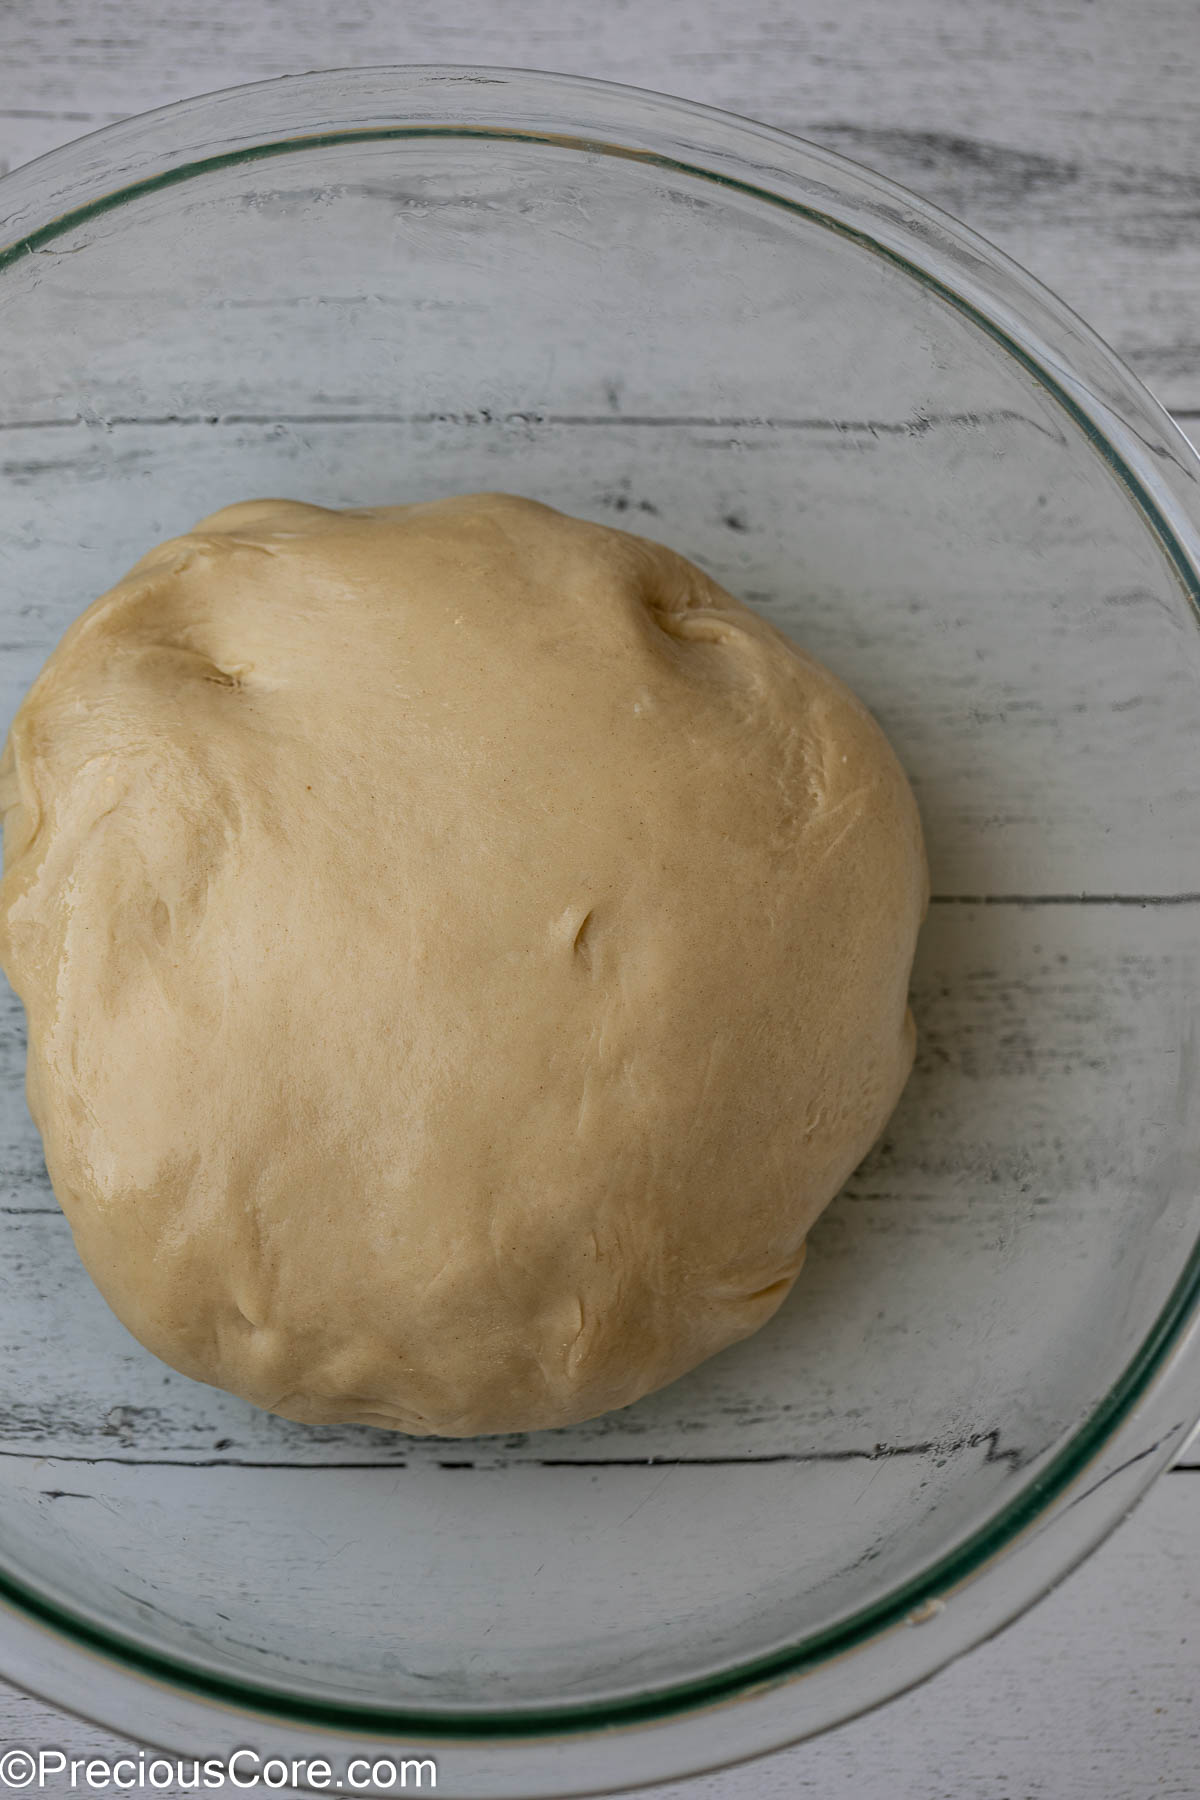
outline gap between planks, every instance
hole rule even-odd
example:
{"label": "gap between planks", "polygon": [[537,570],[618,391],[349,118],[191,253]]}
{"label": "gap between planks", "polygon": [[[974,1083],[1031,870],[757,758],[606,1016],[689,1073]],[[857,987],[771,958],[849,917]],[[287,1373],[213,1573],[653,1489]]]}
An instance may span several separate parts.
{"label": "gap between planks", "polygon": [[930,905],[961,906],[1072,906],[1154,907],[1200,905],[1200,892],[1190,891],[1166,895],[1109,893],[1105,894],[1071,893],[1031,895],[1019,894],[934,894],[930,896]]}
{"label": "gap between planks", "polygon": [[[82,425],[109,428],[217,427],[292,425],[302,426],[374,424],[421,425],[441,424],[724,429],[729,430],[772,429],[814,432],[912,437],[944,426],[977,426],[1002,420],[1021,421],[1046,432],[1044,423],[1012,409],[917,414],[909,419],[834,419],[827,416],[784,417],[756,414],[707,415],[683,413],[555,412],[535,408],[503,410],[370,411],[170,413],[145,415],[63,416],[0,421],[0,432],[74,429]],[[1200,424],[1200,414],[1179,412],[1172,415],[1178,423]]]}
{"label": "gap between planks", "polygon": [[[0,1462],[69,1463],[90,1469],[235,1469],[286,1474],[332,1474],[339,1471],[422,1471],[426,1469],[493,1474],[521,1469],[750,1469],[783,1465],[822,1465],[857,1462],[892,1462],[906,1456],[927,1456],[988,1445],[987,1461],[1012,1463],[1018,1452],[994,1450],[990,1430],[967,1444],[914,1444],[880,1445],[870,1451],[790,1451],[742,1456],[510,1456],[506,1458],[419,1458],[415,1463],[400,1455],[394,1462],[348,1458],[334,1462],[276,1462],[245,1456],[93,1456],[55,1451],[0,1451]],[[1167,1470],[1168,1474],[1200,1474],[1200,1444],[1195,1445]],[[63,1490],[42,1490],[57,1498]],[[90,1493],[76,1498],[91,1499]]]}
{"label": "gap between planks", "polygon": [[[1024,1460],[1021,1450],[1001,1447],[999,1430],[972,1433],[951,1443],[933,1440],[826,1451],[667,1456],[652,1454],[642,1457],[625,1454],[564,1457],[503,1454],[480,1457],[398,1457],[392,1460],[352,1458],[316,1462],[229,1456],[142,1456],[116,1453],[95,1455],[0,1448],[0,1460],[87,1466],[237,1469],[263,1472],[404,1471],[496,1472],[531,1468],[558,1469],[643,1468],[842,1465],[850,1463],[877,1463],[983,1449],[985,1462],[1008,1464],[1011,1472],[1018,1472]],[[1183,1447],[1169,1472],[1200,1473],[1200,1437],[1178,1426],[1172,1434],[1183,1432]],[[1161,1447],[1156,1443],[1129,1460],[1137,1462]]]}
{"label": "gap between planks", "polygon": [[113,1453],[94,1455],[48,1451],[0,1449],[0,1459],[133,1467],[236,1468],[259,1470],[290,1469],[398,1469],[434,1467],[445,1470],[489,1470],[529,1467],[557,1468],[644,1467],[834,1464],[854,1462],[879,1462],[984,1449],[986,1462],[1001,1462],[1020,1468],[1024,1454],[1017,1448],[1002,1448],[998,1428],[968,1434],[952,1441],[932,1439],[900,1444],[877,1443],[869,1448],[848,1448],[843,1450],[679,1456],[633,1456],[624,1454],[566,1457],[519,1455],[499,1452],[489,1457],[420,1457],[412,1464],[407,1458],[313,1462],[230,1457],[160,1457]]}

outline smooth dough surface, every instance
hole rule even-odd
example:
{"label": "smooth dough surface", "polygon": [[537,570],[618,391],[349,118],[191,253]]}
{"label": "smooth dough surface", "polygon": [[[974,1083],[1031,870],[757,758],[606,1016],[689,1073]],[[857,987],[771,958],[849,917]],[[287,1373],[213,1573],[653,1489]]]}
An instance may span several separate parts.
{"label": "smooth dough surface", "polygon": [[0,771],[6,866],[0,896],[1,960],[29,1014],[28,1094],[54,1186],[86,1266],[125,1325],[171,1366],[299,1421],[348,1420],[452,1436],[564,1425],[631,1402],[765,1323],[797,1277],[809,1228],[884,1127],[914,1055],[906,985],[928,890],[918,814],[904,775],[870,714],[827,671],[675,553],[511,496],[485,496],[345,513],[276,500],[232,506],[150,553],[69,630],[19,710]]}

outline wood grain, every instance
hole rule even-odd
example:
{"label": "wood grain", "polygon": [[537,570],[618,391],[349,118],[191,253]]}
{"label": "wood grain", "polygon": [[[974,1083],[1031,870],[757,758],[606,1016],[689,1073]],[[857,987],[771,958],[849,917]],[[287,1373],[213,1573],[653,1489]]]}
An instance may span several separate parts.
{"label": "wood grain", "polygon": [[[37,1137],[18,1099],[24,1056],[23,1017],[11,995],[0,1010],[0,1160],[1,1336],[20,1366],[20,1384],[0,1401],[0,1456],[165,1464],[500,1466],[658,1460],[926,1461],[1025,1469],[1075,1420],[1076,1391],[1101,1392],[1131,1354],[1133,1343],[1110,1330],[1111,1257],[1123,1243],[1127,1270],[1138,1257],[1137,1231],[1166,1179],[1161,1138],[1168,1129],[1181,1157],[1200,1128],[1200,1108],[1180,1085],[1181,999],[1200,980],[1199,905],[1172,907],[937,905],[923,935],[912,997],[920,1035],[917,1068],[886,1136],[815,1231],[808,1265],[791,1299],[766,1330],[634,1408],[568,1431],[448,1447],[354,1427],[296,1427],[167,1371],[119,1328],[79,1266],[41,1166]],[[1176,1266],[1166,1252],[1161,1277],[1148,1270],[1138,1306],[1124,1276],[1122,1302],[1134,1320],[1158,1308]],[[950,1378],[945,1370],[943,1331],[977,1346]],[[975,1312],[972,1332],[955,1336],[955,1318]],[[848,1368],[861,1384],[847,1393]]]}
{"label": "wood grain", "polygon": [[[1200,1597],[1195,1541],[1198,1476],[1177,1475],[1156,1485],[1127,1525],[1024,1619],[917,1691],[814,1742],[731,1771],[644,1790],[647,1800],[920,1800],[1195,1800],[1200,1637],[1193,1624]],[[0,1684],[0,1745],[61,1748],[70,1755],[114,1758],[129,1748],[121,1739]],[[211,1753],[228,1756],[237,1745],[216,1740]],[[187,1789],[163,1789],[167,1800],[187,1800]]]}
{"label": "wood grain", "polygon": [[[0,720],[7,720],[66,622],[152,543],[233,499],[257,492],[349,505],[414,499],[473,488],[523,491],[583,515],[635,528],[681,549],[828,662],[875,710],[896,747],[922,804],[935,892],[941,895],[1182,897],[1200,891],[1200,859],[1193,828],[1200,799],[1200,641],[1119,502],[1086,482],[1037,418],[929,427],[915,452],[902,419],[737,421],[594,414],[473,416],[331,411],[230,411],[219,416],[0,427],[0,566],[13,557],[13,579],[30,580],[15,551],[32,520],[46,519],[38,565],[0,669]],[[1036,483],[996,491],[993,458],[1003,452],[1040,471]],[[985,547],[1010,541],[1013,496],[1029,508],[1029,551],[1007,557]],[[952,463],[959,512],[937,503],[938,471]],[[1053,514],[1033,507],[1037,486],[1055,496]],[[113,524],[112,483],[121,477],[121,524]],[[71,532],[53,525],[65,506]]]}
{"label": "wood grain", "polygon": [[[433,60],[555,67],[680,92],[779,124],[856,157],[928,195],[1008,250],[1079,309],[1177,412],[1200,420],[1200,118],[1194,102],[1199,37],[1193,0],[996,0],[966,8],[954,0],[860,0],[848,6],[756,0],[734,9],[670,0],[651,8],[568,0],[456,0],[453,5],[368,0],[335,16],[312,0],[244,7],[227,0],[50,0],[0,9],[0,160],[10,166],[107,121],[191,93],[307,67]],[[1158,1486],[1117,1538],[1024,1621],[923,1690],[824,1740],[743,1770],[653,1792],[652,1800],[774,1800],[795,1794],[935,1800],[1127,1800],[1198,1793],[1196,1475],[1180,1470]],[[935,936],[960,988],[989,1021],[975,1038],[939,993],[934,957],[918,995],[925,1049],[912,1092],[952,1132],[971,1081],[996,1080],[1030,1132],[1031,1167],[1082,1197],[1148,1168],[1149,1144],[1121,1142],[1119,1109],[1097,1152],[1085,1152],[1082,1134],[1038,1118],[1037,1095],[1049,1069],[1071,1068],[1082,1108],[1090,1080],[1162,1079],[1162,1047],[1147,1024],[1186,955],[1189,908],[1097,907],[1090,964],[1071,941],[1035,959],[1029,933],[1024,990],[994,978],[995,930],[1074,930],[1075,908],[1014,906],[958,908],[953,897],[996,886],[944,863],[947,934]],[[274,1464],[297,1456],[294,1442],[204,1391],[177,1386],[127,1342],[74,1272],[64,1227],[44,1188],[35,1140],[4,1130],[0,1346],[14,1344],[13,1280],[78,1297],[91,1366],[69,1368],[50,1337],[26,1407],[0,1411],[2,1448],[37,1459],[48,1447],[49,1418],[68,1419],[82,1455],[122,1456],[147,1432],[157,1454],[193,1459],[263,1453]],[[879,1244],[935,1242],[937,1223],[921,1212],[921,1174],[937,1167],[933,1131],[912,1140],[911,1181],[898,1182],[886,1150],[873,1159],[829,1218],[823,1257],[832,1278],[863,1218]],[[113,1755],[118,1740],[0,1687],[0,1739]],[[754,1418],[734,1352],[720,1437],[740,1456],[779,1438],[780,1421]],[[977,1228],[998,1238],[1029,1171],[1010,1162],[995,1194],[982,1187]],[[753,582],[754,547],[722,537],[715,505],[707,551],[738,580]],[[597,516],[619,516],[642,497],[611,485],[583,498]],[[1124,884],[1127,901],[1167,891],[1163,879],[1126,883],[1091,884],[1094,903]],[[0,1022],[0,1064],[20,1054],[12,1015]],[[64,453],[0,445],[10,464]],[[845,1445],[867,1458],[878,1451],[873,1428]],[[830,619],[828,653],[847,654]]]}
{"label": "wood grain", "polygon": [[767,0],[732,9],[675,0],[648,7],[580,0],[458,0],[452,5],[365,0],[333,19],[316,3],[195,6],[191,1],[51,0],[0,11],[0,153],[12,165],[113,119],[212,88],[313,68],[403,62],[489,62],[597,75],[695,98],[767,121],[840,150],[927,195],[1007,250],[1077,308],[1174,410],[1200,410],[1200,232],[1200,135],[1194,99],[1198,31],[1193,0],[1147,0],[1133,11],[1124,0],[994,0],[970,7],[953,0],[857,0],[852,7]]}

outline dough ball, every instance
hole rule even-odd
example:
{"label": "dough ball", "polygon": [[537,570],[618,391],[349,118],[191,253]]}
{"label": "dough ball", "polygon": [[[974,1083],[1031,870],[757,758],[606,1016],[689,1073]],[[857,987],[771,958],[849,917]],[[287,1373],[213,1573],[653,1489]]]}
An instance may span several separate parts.
{"label": "dough ball", "polygon": [[0,771],[6,865],[0,896],[1,959],[29,1015],[28,1093],[54,1186],[88,1270],[128,1329],[174,1368],[301,1422],[349,1421],[449,1436],[559,1426],[626,1405],[764,1324],[795,1282],[810,1227],[883,1128],[914,1055],[905,991],[927,887],[918,811],[879,727],[834,676],[675,553],[515,497],[485,496],[342,513],[273,499],[230,507],[153,551],[70,628],[19,710]]}

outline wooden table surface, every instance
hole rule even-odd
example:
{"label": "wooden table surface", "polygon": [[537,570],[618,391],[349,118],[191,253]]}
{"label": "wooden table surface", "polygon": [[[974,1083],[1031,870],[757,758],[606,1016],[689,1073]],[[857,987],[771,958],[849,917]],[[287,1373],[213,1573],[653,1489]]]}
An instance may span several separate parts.
{"label": "wooden table surface", "polygon": [[[1078,309],[1190,430],[1200,429],[1200,14],[1195,0],[743,0],[735,8],[702,0],[370,0],[338,8],[316,0],[0,0],[0,171],[111,121],[194,93],[304,69],[377,63],[477,62],[564,70],[675,92],[765,120],[837,149],[917,189],[1007,250]],[[1020,1622],[916,1692],[817,1741],[744,1768],[650,1792],[660,1800],[764,1800],[809,1794],[831,1800],[1115,1800],[1200,1795],[1200,1450],[1193,1448],[1095,1557]],[[0,1685],[0,1745],[56,1745],[76,1755],[116,1756],[117,1740]]]}

